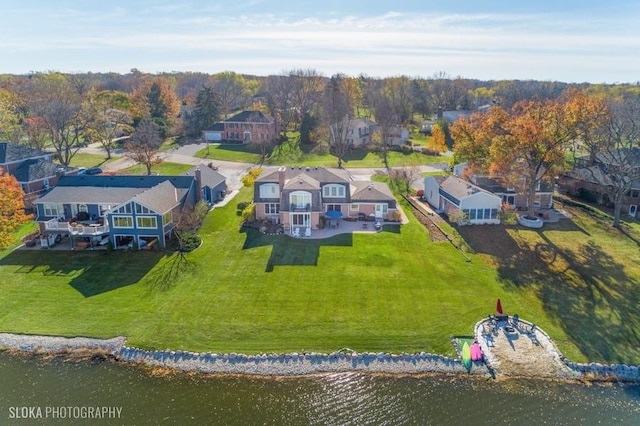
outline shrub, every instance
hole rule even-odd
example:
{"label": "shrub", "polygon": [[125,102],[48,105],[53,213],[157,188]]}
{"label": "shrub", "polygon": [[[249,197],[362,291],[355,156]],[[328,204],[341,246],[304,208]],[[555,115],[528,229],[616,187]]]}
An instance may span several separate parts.
{"label": "shrub", "polygon": [[469,223],[467,215],[465,212],[458,210],[459,211],[452,212],[448,214],[448,219],[449,217],[450,222],[455,223],[459,225],[465,225]]}
{"label": "shrub", "polygon": [[242,211],[242,216],[245,221],[251,221],[255,220],[255,205],[253,204],[248,204]]}
{"label": "shrub", "polygon": [[262,168],[251,168],[246,175],[242,177],[242,182],[245,187],[250,187],[254,185],[255,181],[259,176],[262,172]]}
{"label": "shrub", "polygon": [[585,201],[593,203],[597,202],[597,197],[595,193],[585,188],[580,188],[578,192],[578,197],[584,200]]}
{"label": "shrub", "polygon": [[424,190],[422,189],[420,189],[416,191],[416,196],[422,199],[424,196]]}

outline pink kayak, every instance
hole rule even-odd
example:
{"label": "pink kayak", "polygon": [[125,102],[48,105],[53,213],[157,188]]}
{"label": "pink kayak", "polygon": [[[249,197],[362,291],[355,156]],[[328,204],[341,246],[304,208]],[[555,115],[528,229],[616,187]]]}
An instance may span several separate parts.
{"label": "pink kayak", "polygon": [[477,361],[482,360],[483,356],[482,351],[479,344],[477,343],[473,343],[470,348],[471,356],[472,361]]}

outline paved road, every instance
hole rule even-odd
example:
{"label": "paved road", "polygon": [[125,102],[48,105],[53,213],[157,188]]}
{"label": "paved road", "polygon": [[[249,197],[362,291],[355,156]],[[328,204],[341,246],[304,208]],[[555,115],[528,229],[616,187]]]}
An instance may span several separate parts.
{"label": "paved road", "polygon": [[[160,153],[160,158],[165,161],[182,164],[197,165],[207,165],[210,163],[217,167],[219,172],[227,178],[227,184],[230,190],[239,190],[242,186],[241,179],[251,167],[255,167],[256,164],[233,162],[211,159],[203,159],[195,157],[196,153],[208,145],[203,143],[201,144],[189,144]],[[347,168],[354,180],[370,180],[371,176],[377,173],[385,173],[383,166],[378,168]],[[106,171],[117,171],[135,165],[135,162],[123,156],[112,162],[107,164],[102,168]],[[445,169],[447,166],[446,161],[438,165],[423,165],[418,167],[421,173],[437,171]],[[105,150],[98,144],[93,144],[81,149],[80,152],[105,155]],[[423,179],[420,178],[413,182],[414,189],[423,189]],[[262,166],[267,171],[274,170],[279,166]],[[121,154],[121,151],[115,151],[114,154]]]}

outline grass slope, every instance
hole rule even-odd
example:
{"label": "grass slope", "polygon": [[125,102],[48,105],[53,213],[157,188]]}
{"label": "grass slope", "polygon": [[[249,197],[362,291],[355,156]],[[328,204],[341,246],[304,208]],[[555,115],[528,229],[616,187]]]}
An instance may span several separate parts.
{"label": "grass slope", "polygon": [[[530,279],[515,280],[517,264],[527,252],[513,255],[511,270],[493,254],[479,253],[469,263],[448,243],[432,243],[423,227],[413,222],[401,227],[390,227],[377,234],[342,235],[326,240],[291,239],[287,236],[265,236],[253,230],[239,229],[240,218],[236,213],[236,204],[249,199],[250,191],[244,189],[234,202],[209,214],[203,228],[204,246],[187,256],[152,252],[62,252],[41,250],[5,252],[0,260],[0,330],[12,332],[110,337],[117,335],[128,335],[130,344],[148,348],[173,348],[218,352],[332,351],[346,346],[359,351],[423,351],[451,354],[450,334],[469,334],[475,322],[494,310],[496,298],[501,297],[504,308],[538,324],[556,338],[566,355],[577,360],[615,360],[624,354],[627,362],[639,362],[637,351],[592,352],[593,340],[604,340],[603,346],[638,345],[638,338],[625,333],[607,332],[607,325],[623,323],[600,314],[601,331],[585,330],[582,323],[591,311],[575,318],[570,313],[582,312],[583,304],[570,301],[556,309],[548,300],[574,294],[560,289],[563,278],[527,285]],[[617,288],[626,299],[624,320],[637,328],[637,320],[632,308],[638,293],[635,276],[629,284]],[[535,241],[526,231],[518,231],[526,241]],[[579,238],[566,237],[582,248]],[[606,305],[597,311],[604,314]]]}

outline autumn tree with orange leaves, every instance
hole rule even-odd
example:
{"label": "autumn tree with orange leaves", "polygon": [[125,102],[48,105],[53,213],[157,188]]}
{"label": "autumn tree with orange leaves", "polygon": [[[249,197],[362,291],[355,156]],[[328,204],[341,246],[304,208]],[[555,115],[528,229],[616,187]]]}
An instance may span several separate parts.
{"label": "autumn tree with orange leaves", "polygon": [[24,205],[24,194],[19,183],[14,176],[10,175],[0,168],[0,250],[7,248],[13,241],[13,233],[18,229],[20,225],[26,222],[30,219],[29,215],[25,214]]}
{"label": "autumn tree with orange leaves", "polygon": [[473,114],[469,120],[460,120],[453,125],[451,130],[455,143],[454,148],[457,162],[467,161],[471,168],[489,171],[490,176],[502,180],[507,186],[514,187],[527,198],[528,217],[535,216],[534,205],[536,189],[545,181],[550,182],[563,169],[566,149],[583,132],[596,105],[590,105],[576,92],[569,92],[557,100],[537,101],[530,100],[517,102],[509,111],[499,106],[492,107],[486,112]]}

